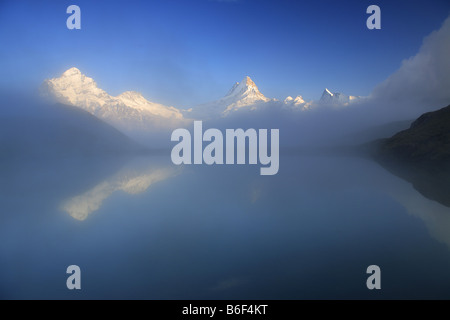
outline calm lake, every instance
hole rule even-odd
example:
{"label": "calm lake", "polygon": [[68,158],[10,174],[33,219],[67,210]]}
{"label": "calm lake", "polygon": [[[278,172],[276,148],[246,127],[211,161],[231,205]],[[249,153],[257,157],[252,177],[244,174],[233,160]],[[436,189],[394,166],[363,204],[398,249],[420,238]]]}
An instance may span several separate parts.
{"label": "calm lake", "polygon": [[[280,171],[274,176],[259,176],[259,165],[174,166],[168,154],[136,158],[57,159],[47,162],[3,163],[0,187],[0,299],[37,298],[42,299],[315,299],[450,298],[450,208],[428,199],[415,190],[411,184],[391,174],[377,163],[368,159],[346,156],[305,156],[280,154]],[[81,290],[68,290],[66,286],[66,267],[77,264],[81,269]],[[381,268],[381,290],[368,290],[366,268],[374,264]]]}

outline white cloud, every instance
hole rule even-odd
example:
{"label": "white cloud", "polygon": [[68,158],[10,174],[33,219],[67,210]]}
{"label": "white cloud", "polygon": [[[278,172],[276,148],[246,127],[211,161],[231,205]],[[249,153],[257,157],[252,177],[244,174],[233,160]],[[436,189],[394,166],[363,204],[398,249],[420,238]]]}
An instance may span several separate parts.
{"label": "white cloud", "polygon": [[373,90],[372,96],[374,100],[380,103],[390,105],[392,110],[406,115],[433,110],[450,104],[450,15],[444,22],[442,26],[439,30],[433,32],[425,38],[419,52],[414,56],[403,61],[401,67],[392,75]]}

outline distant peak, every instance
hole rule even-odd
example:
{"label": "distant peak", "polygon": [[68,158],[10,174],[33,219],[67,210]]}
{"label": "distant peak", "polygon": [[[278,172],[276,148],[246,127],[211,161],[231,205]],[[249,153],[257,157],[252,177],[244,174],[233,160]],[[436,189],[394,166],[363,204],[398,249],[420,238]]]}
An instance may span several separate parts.
{"label": "distant peak", "polygon": [[326,88],[323,93],[322,96],[319,101],[322,103],[332,105],[340,105],[345,106],[352,102],[356,101],[360,98],[356,96],[349,96],[345,94],[339,92],[335,92],[333,93],[329,90]]}
{"label": "distant peak", "polygon": [[245,76],[241,82],[236,82],[232,87],[227,94],[227,96],[230,96],[238,94],[244,94],[250,92],[255,92],[258,94],[260,94],[259,90],[255,83],[253,81],[249,76]]}
{"label": "distant peak", "polygon": [[323,93],[323,94],[327,94],[331,96],[333,96],[333,93],[327,88],[326,87]]}
{"label": "distant peak", "polygon": [[299,95],[295,97],[295,100],[292,96],[288,96],[284,101],[284,103],[289,104],[297,105],[306,103],[301,95]]}
{"label": "distant peak", "polygon": [[[93,79],[82,74],[80,70],[74,67],[72,67],[64,72],[60,77],[45,80],[46,83],[51,85],[55,90],[63,91],[67,89],[76,91],[81,95],[82,92],[92,92],[92,90],[98,90],[97,85]],[[71,95],[71,100],[75,101],[76,97]]]}
{"label": "distant peak", "polygon": [[256,85],[253,81],[249,76],[245,76],[242,82],[243,83],[247,86],[250,87],[256,87]]}
{"label": "distant peak", "polygon": [[300,103],[304,103],[305,101],[301,95],[298,95],[294,100],[295,102]]}
{"label": "distant peak", "polygon": [[81,75],[81,71],[77,68],[75,67],[73,67],[65,71],[62,75],[62,76],[66,76],[66,77],[68,76]]}

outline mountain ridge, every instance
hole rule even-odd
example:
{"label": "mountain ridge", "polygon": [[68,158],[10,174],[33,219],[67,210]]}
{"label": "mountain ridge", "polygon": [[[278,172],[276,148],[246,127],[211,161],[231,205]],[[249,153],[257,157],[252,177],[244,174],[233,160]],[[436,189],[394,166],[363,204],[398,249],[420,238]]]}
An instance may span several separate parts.
{"label": "mountain ridge", "polygon": [[151,102],[144,98],[142,94],[134,91],[126,91],[116,96],[109,95],[107,92],[98,87],[96,82],[91,78],[84,75],[79,69],[72,67],[64,72],[60,77],[45,80],[40,89],[41,95],[55,99],[60,103],[73,105],[86,111],[107,122],[122,131],[127,132],[136,130],[144,130],[158,128],[173,127],[184,121],[182,114],[178,109],[157,103]]}
{"label": "mountain ridge", "polygon": [[234,83],[225,96],[216,100],[200,104],[188,109],[181,109],[149,101],[141,93],[129,90],[115,96],[110,95],[98,86],[95,80],[85,75],[75,66],[63,72],[60,77],[45,80],[40,89],[43,96],[51,97],[62,103],[73,105],[85,110],[112,125],[128,135],[134,132],[146,132],[163,129],[168,129],[183,125],[194,120],[205,120],[226,117],[232,113],[244,110],[255,111],[268,106],[274,106],[280,108],[285,108],[295,111],[305,111],[320,105],[345,106],[360,98],[355,96],[348,96],[337,92],[333,93],[326,88],[323,93],[321,99],[317,101],[305,101],[301,95],[289,96],[282,101],[267,97],[261,92],[255,83],[249,76],[245,76],[242,81]]}

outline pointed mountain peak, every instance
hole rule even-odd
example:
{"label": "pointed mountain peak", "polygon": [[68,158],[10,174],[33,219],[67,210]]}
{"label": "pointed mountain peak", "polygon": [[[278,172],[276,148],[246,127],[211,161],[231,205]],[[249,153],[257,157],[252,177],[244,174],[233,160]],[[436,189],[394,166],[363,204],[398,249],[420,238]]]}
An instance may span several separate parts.
{"label": "pointed mountain peak", "polygon": [[202,118],[202,117],[213,118],[217,116],[224,116],[233,111],[246,107],[252,110],[266,102],[275,101],[275,99],[271,99],[264,96],[259,90],[256,85],[250,77],[245,76],[241,82],[236,82],[231,88],[226,95],[218,100],[203,104],[193,108],[194,112],[190,114],[191,117]]}
{"label": "pointed mountain peak", "polygon": [[289,96],[283,101],[286,103],[290,102],[294,100],[292,97],[293,96]]}
{"label": "pointed mountain peak", "polygon": [[305,101],[301,95],[298,95],[294,100],[294,102],[298,104],[301,103],[305,103]]}
{"label": "pointed mountain peak", "polygon": [[93,88],[97,86],[97,85],[93,79],[84,75],[78,68],[74,67],[72,67],[64,72],[61,76],[62,77],[50,79],[50,81],[54,83],[54,84],[58,83],[63,86],[67,86],[69,85],[74,86],[78,86],[77,87],[86,85]]}
{"label": "pointed mountain peak", "polygon": [[339,92],[335,92],[333,93],[329,90],[326,88],[323,93],[322,96],[319,101],[321,103],[335,105],[347,105],[351,102],[357,101],[360,97],[353,96],[349,96],[345,94]]}
{"label": "pointed mountain peak", "polygon": [[322,95],[322,96],[326,95],[333,96],[334,94],[327,88],[326,87]]}
{"label": "pointed mountain peak", "polygon": [[98,88],[94,80],[82,74],[79,69],[74,67],[67,70],[59,77],[45,80],[41,90],[43,95],[52,96],[57,97],[60,102],[76,105],[80,105],[82,101],[95,96],[97,98],[104,98],[109,96],[104,91]]}
{"label": "pointed mountain peak", "polygon": [[248,87],[253,87],[257,88],[255,83],[253,81],[249,76],[248,76],[244,77],[244,78],[242,82],[243,83]]}
{"label": "pointed mountain peak", "polygon": [[257,94],[260,94],[258,87],[256,85],[253,81],[249,76],[245,76],[243,80],[239,83],[240,82],[236,82],[229,91],[226,96],[241,95],[251,92],[253,92]]}

